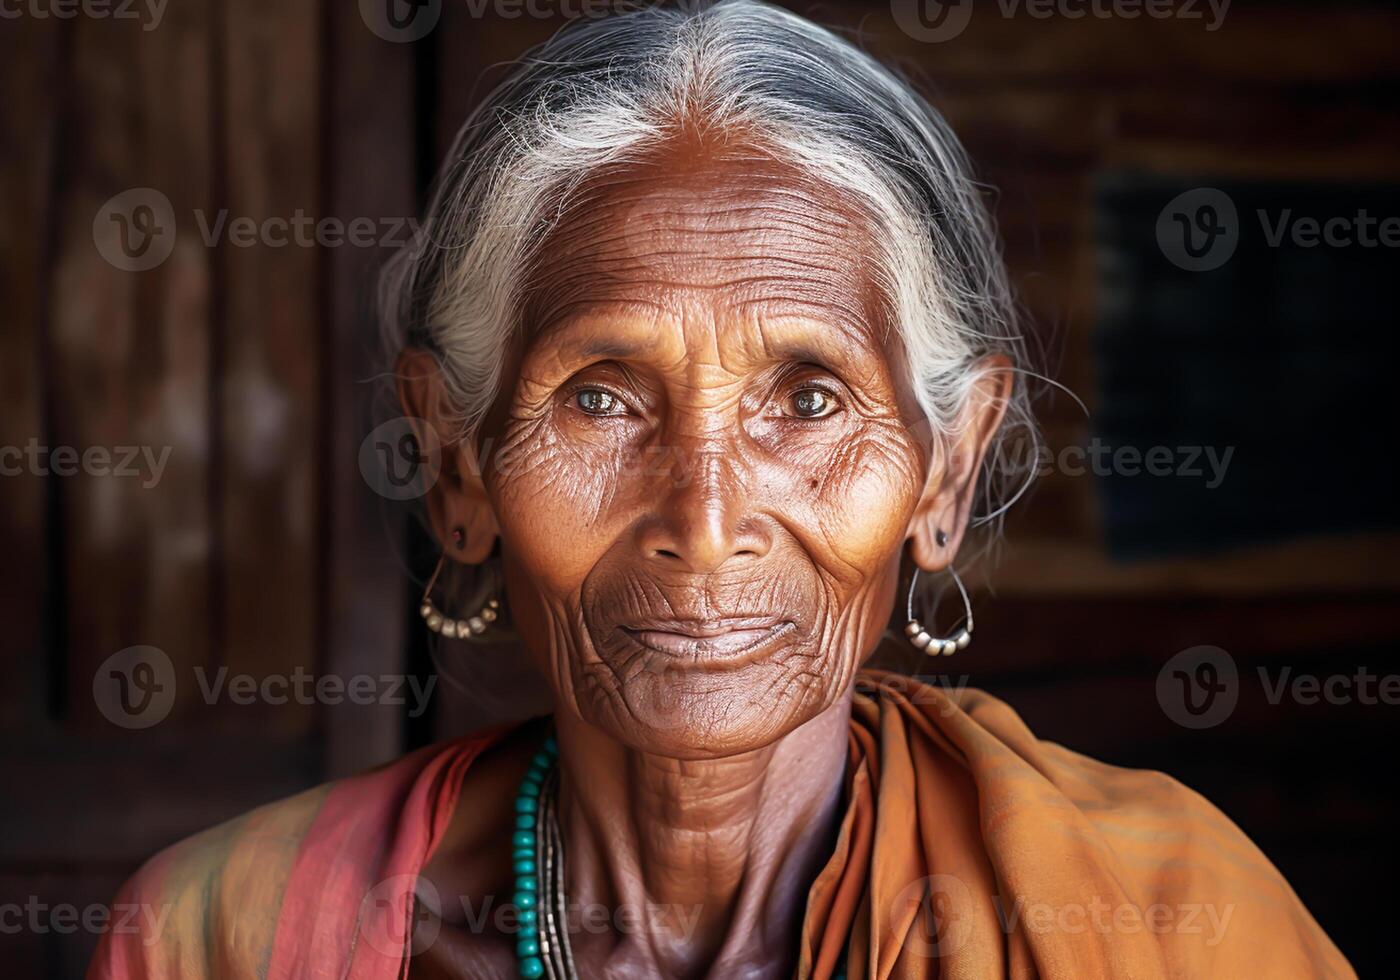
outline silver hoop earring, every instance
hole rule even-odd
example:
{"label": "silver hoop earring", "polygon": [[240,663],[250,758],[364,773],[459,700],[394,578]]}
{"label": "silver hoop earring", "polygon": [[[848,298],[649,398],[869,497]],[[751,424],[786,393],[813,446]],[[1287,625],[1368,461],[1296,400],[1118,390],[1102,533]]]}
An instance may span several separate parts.
{"label": "silver hoop earring", "polygon": [[484,633],[488,625],[498,617],[499,599],[493,595],[475,615],[459,620],[446,615],[436,607],[431,598],[431,592],[444,566],[446,555],[445,550],[425,588],[420,607],[420,614],[431,631],[448,638],[463,638]]}
{"label": "silver hoop earring", "polygon": [[968,594],[960,578],[950,564],[948,571],[957,586],[963,601],[966,614],[965,623],[952,636],[945,638],[933,636],[913,614],[912,603],[919,570],[916,566],[910,583],[906,606],[908,622],[905,632],[911,644],[929,656],[950,655],[956,651],[966,649],[971,643],[973,627],[973,615]]}

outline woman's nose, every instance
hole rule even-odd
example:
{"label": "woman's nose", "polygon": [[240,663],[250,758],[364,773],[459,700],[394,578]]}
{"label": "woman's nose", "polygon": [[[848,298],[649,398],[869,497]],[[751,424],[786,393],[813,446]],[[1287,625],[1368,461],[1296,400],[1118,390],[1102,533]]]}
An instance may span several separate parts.
{"label": "woman's nose", "polygon": [[638,526],[637,544],[645,558],[701,574],[717,571],[733,563],[763,557],[772,548],[771,522],[755,511],[747,480],[733,452],[713,448],[688,453],[667,471],[664,486],[658,487],[655,510]]}

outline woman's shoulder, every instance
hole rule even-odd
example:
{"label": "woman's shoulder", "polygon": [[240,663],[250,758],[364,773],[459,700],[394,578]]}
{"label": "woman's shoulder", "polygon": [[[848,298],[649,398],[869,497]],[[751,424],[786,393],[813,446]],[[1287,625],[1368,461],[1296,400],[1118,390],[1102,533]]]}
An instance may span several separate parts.
{"label": "woman's shoulder", "polygon": [[203,964],[222,962],[234,972],[255,974],[274,933],[284,887],[323,802],[337,785],[328,783],[264,806],[173,844],[149,859],[119,890],[113,909],[136,910],[137,914],[123,917],[134,925],[130,931],[114,930],[105,935],[89,971],[89,977],[175,977],[201,974]]}
{"label": "woman's shoulder", "polygon": [[[1164,772],[1111,765],[1036,736],[1012,707],[976,688],[952,688],[887,673],[870,678],[877,690],[862,709],[872,718],[896,711],[911,739],[957,760],[967,773],[963,794],[976,822],[976,839],[996,872],[1007,920],[1030,928],[1031,916],[1053,914],[1054,921],[1107,922],[1107,934],[1120,944],[1154,943],[1163,962],[1178,975],[1222,975],[1248,964],[1253,975],[1355,976],[1349,965],[1269,859],[1230,818],[1203,796]],[[1080,955],[1097,933],[1088,927],[1080,937]],[[1051,945],[1054,937],[1029,933],[1032,944]],[[1072,886],[1060,893],[1053,885],[1061,880]]]}
{"label": "woman's shoulder", "polygon": [[327,939],[328,949],[347,949],[362,905],[378,913],[407,899],[396,871],[419,862],[455,798],[454,780],[495,735],[434,744],[369,771],[326,783],[263,806],[169,846],[147,861],[121,888],[113,907],[134,910],[131,929],[106,933],[89,970],[89,978],[197,977],[212,973],[265,976],[276,959],[286,959],[291,946],[277,939],[311,930]]}
{"label": "woman's shoulder", "polygon": [[[1045,781],[1091,821],[1107,826],[1139,821],[1171,828],[1179,835],[1216,835],[1246,844],[1252,856],[1263,857],[1236,824],[1204,796],[1167,773],[1153,769],[1128,767],[1107,763],[1051,740],[1039,738],[1009,704],[982,690],[967,687],[956,700],[966,721],[963,733],[971,755],[980,763],[1006,756],[1014,758],[1024,770]],[[1154,838],[1159,844],[1167,838]]]}
{"label": "woman's shoulder", "polygon": [[898,706],[906,717],[919,716],[927,727],[938,733],[946,749],[961,758],[984,789],[993,786],[1011,791],[1007,801],[1041,799],[1032,789],[1053,790],[1052,798],[1064,797],[1088,815],[1159,814],[1163,819],[1206,824],[1231,834],[1240,834],[1238,828],[1204,797],[1170,775],[1156,770],[1124,767],[1106,763],[1035,734],[1011,705],[984,690],[887,672],[864,671],[862,677],[875,700]]}

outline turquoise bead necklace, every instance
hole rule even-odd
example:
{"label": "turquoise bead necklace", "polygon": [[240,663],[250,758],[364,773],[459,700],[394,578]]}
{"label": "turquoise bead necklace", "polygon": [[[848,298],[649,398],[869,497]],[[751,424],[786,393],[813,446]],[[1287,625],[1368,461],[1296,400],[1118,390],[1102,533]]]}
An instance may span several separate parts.
{"label": "turquoise bead necklace", "polygon": [[515,876],[514,902],[519,912],[519,922],[516,938],[516,954],[520,976],[526,980],[537,980],[548,973],[554,978],[562,966],[560,938],[551,934],[553,909],[542,909],[541,877],[563,870],[554,868],[552,829],[543,818],[548,815],[548,796],[545,791],[554,776],[554,764],[557,757],[557,742],[552,734],[532,757],[515,801],[515,829],[512,836],[512,865]]}
{"label": "turquoise bead necklace", "polygon": [[[512,866],[515,879],[513,900],[518,910],[516,953],[519,975],[526,980],[577,980],[567,937],[563,893],[563,869],[558,826],[553,807],[556,780],[557,740],[551,734],[531,759],[515,801],[515,827],[512,837]],[[846,972],[844,956],[832,980],[845,980]]]}

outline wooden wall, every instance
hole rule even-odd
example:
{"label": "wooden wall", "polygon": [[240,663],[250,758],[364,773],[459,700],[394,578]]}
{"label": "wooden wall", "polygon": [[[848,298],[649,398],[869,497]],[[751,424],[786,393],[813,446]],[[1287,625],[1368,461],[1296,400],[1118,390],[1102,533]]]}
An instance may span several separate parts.
{"label": "wooden wall", "polygon": [[[417,209],[414,50],[371,35],[350,6],[336,12],[312,3],[185,1],[170,4],[156,30],[116,20],[34,18],[0,21],[0,63],[4,76],[4,331],[0,346],[0,444],[170,448],[161,477],[7,475],[0,484],[6,560],[0,568],[0,621],[7,622],[0,693],[4,794],[0,872],[4,901],[102,902],[144,858],[166,844],[267,800],[392,757],[401,750],[404,723],[398,707],[206,703],[194,673],[373,675],[400,669],[404,621],[401,511],[384,507],[359,474],[356,455],[368,429],[370,383],[380,368],[369,301],[381,250],[206,241],[222,209],[231,217],[406,218]],[[145,730],[125,730],[101,716],[93,677],[107,657],[134,644],[157,646],[169,659],[177,693],[169,718]],[[105,259],[93,221],[110,197],[133,188],[155,188],[168,199],[177,230],[169,257],[149,271],[126,272]],[[0,936],[6,975],[79,976],[96,937],[25,933]]]}
{"label": "wooden wall", "polygon": [[[394,708],[206,705],[189,678],[196,667],[256,675],[381,673],[412,665],[404,555],[415,546],[402,512],[370,493],[356,466],[378,367],[368,301],[381,249],[206,245],[193,215],[399,218],[416,212],[429,174],[464,116],[506,61],[562,25],[562,18],[472,16],[473,5],[444,0],[438,27],[416,43],[390,44],[367,29],[352,3],[179,0],[154,31],[119,20],[22,18],[0,22],[1,105],[0,445],[171,447],[160,482],[92,476],[0,477],[1,726],[5,804],[0,809],[0,901],[102,902],[144,857],[170,842],[258,803],[392,756],[405,745],[405,721]],[[1153,701],[1156,671],[1176,651],[1205,642],[1229,649],[1244,670],[1275,664],[1322,673],[1393,667],[1400,568],[1394,534],[1298,539],[1201,558],[1119,565],[1106,557],[1093,479],[1052,474],[1013,515],[993,586],[978,587],[978,641],[956,668],[1012,702],[1040,733],[1118,763],[1162,767],[1206,792],[1262,844],[1364,974],[1382,961],[1384,904],[1371,908],[1352,883],[1373,874],[1397,811],[1386,741],[1397,733],[1395,707],[1273,707],[1254,691],[1227,725],[1201,734],[1173,726]],[[1394,50],[1400,17],[1380,6],[1238,3],[1215,32],[1188,21],[1003,17],[987,4],[955,41],[925,44],[896,29],[887,3],[793,5],[860,34],[867,46],[922,78],[992,185],[1016,285],[1053,354],[1053,375],[1094,407],[1092,340],[1097,305],[1092,206],[1094,181],[1107,170],[1341,181],[1393,181],[1400,158]],[[161,648],[182,680],[169,719],[147,730],[124,730],[104,719],[93,697],[94,672],[112,653],[138,643]],[[179,226],[169,259],[147,272],[119,270],[97,249],[93,220],[113,194],[147,186],[166,195]],[[9,975],[78,976],[95,936],[0,935]],[[1084,441],[1088,422],[1064,396],[1043,406],[1052,447]]]}

